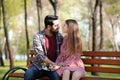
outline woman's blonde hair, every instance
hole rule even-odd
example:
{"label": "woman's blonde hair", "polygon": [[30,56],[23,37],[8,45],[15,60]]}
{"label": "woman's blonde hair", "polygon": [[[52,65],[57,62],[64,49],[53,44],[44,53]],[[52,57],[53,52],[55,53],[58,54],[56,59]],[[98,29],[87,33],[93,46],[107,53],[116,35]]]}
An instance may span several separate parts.
{"label": "woman's blonde hair", "polygon": [[68,36],[67,49],[70,53],[81,54],[82,55],[83,54],[82,51],[82,42],[80,38],[79,30],[77,21],[72,19],[68,19],[64,22],[67,24],[68,32]]}

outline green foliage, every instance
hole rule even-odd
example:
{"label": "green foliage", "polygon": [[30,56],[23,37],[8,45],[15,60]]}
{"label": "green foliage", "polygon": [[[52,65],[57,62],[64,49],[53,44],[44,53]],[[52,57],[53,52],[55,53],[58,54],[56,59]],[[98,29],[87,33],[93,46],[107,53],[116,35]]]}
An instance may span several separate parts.
{"label": "green foliage", "polygon": [[[6,15],[6,20],[7,20],[6,22],[8,31],[8,35],[11,31],[13,34],[8,36],[12,36],[10,40],[11,46],[12,47],[14,46],[18,46],[18,48],[18,51],[20,48],[20,52],[19,50],[18,53],[25,53],[26,51],[26,42],[25,37],[26,37],[25,35],[24,28],[23,24],[24,26],[24,14],[23,16],[24,12],[24,0],[4,0]],[[3,24],[2,17],[4,16],[0,13],[1,14],[0,17],[0,37],[1,45],[3,45],[4,32],[3,28]],[[21,41],[19,42],[18,43],[18,44],[21,43],[23,43],[19,45],[19,47],[17,44],[16,40],[17,41],[18,40],[19,32],[20,31],[24,32],[22,34],[22,35],[20,34],[21,37],[24,37],[18,41]],[[26,0],[27,2],[27,10],[29,10],[31,3],[32,0]],[[2,9],[0,6],[0,10]]]}
{"label": "green foliage", "polygon": [[120,2],[119,0],[103,0],[103,2],[108,4],[112,4]]}
{"label": "green foliage", "polygon": [[[5,0],[5,7],[7,15],[7,17],[8,19],[17,15],[23,12],[24,10],[24,0]],[[31,0],[26,0],[27,2],[27,8],[30,4]]]}
{"label": "green foliage", "polygon": [[18,47],[19,45],[18,52],[22,54],[26,54],[26,40],[25,36],[21,36],[20,41],[19,39],[19,43]]}
{"label": "green foliage", "polygon": [[77,0],[78,1],[70,0],[72,1],[68,0],[64,0],[62,5],[61,8],[61,15],[63,20],[67,19],[68,18],[72,18],[79,19],[81,10],[80,9],[80,5],[78,4],[81,4],[81,1]]}
{"label": "green foliage", "polygon": [[[8,27],[10,23],[13,27],[12,23],[13,25],[15,21],[14,22],[15,18],[16,17],[22,13],[24,12],[24,0],[4,0],[4,5],[5,3],[4,8],[5,6],[6,16],[7,23]],[[2,22],[2,18],[3,16],[1,11],[0,13],[0,17],[1,15],[0,20],[0,26]],[[29,7],[31,2],[31,0],[27,0],[27,7]],[[0,12],[2,9],[2,8],[0,5]]]}
{"label": "green foliage", "polygon": [[[27,50],[26,46],[27,48],[26,44],[26,40],[25,31],[22,30],[20,35],[21,35],[19,39],[18,48],[18,53],[26,55],[24,54],[26,54],[26,48]],[[31,29],[35,27],[31,26],[28,26],[29,36],[30,49],[33,49],[33,38],[34,32],[33,34],[34,30],[35,29]],[[16,36],[16,38],[17,38],[17,37]],[[14,43],[15,43],[15,42],[14,41]]]}
{"label": "green foliage", "polygon": [[[13,33],[12,37],[10,41],[12,47],[15,46],[17,46],[17,42],[15,41],[19,40],[18,45],[18,52],[16,53],[25,54],[26,52],[26,38],[24,24],[24,0],[4,0],[5,2],[6,15],[7,19],[8,35],[11,30]],[[60,0],[60,6],[59,10],[62,23],[63,24],[66,19],[71,18],[76,19],[78,21],[80,29],[80,33],[83,43],[84,50],[86,50],[88,45],[86,37],[87,39],[88,37],[88,27],[89,29],[88,25],[89,19],[91,15],[89,4],[87,0]],[[34,0],[26,0],[27,2],[28,22],[28,29],[30,45],[30,48],[33,48],[33,37],[34,33],[38,32],[38,28],[37,23],[38,23],[37,18],[36,5],[36,1]],[[103,2],[103,13],[104,13],[111,16],[112,14],[112,16],[117,13],[118,14],[120,14],[120,10],[119,6],[120,0],[102,0]],[[46,16],[48,14],[54,14],[53,9],[49,2],[50,1],[42,0],[42,12],[41,24],[42,24],[41,28],[43,27],[44,29],[44,16]],[[4,31],[3,27],[2,18],[3,17],[1,13],[0,14],[0,43],[2,44],[4,36]],[[111,48],[111,42],[107,43],[105,43],[106,47]],[[109,26],[105,20],[104,23],[107,25],[105,26]],[[19,30],[21,32],[20,34],[20,38],[18,38],[19,34]],[[91,0],[94,5],[95,0]],[[0,12],[1,10],[2,9],[0,5]],[[91,38],[93,36],[90,36],[91,41],[92,43]],[[106,33],[109,33],[107,30]],[[31,22],[29,25],[29,21]],[[105,38],[108,36],[104,36]],[[107,29],[109,30],[108,27]],[[104,18],[104,15],[103,16]]]}
{"label": "green foliage", "polygon": [[111,40],[108,40],[104,43],[106,43],[105,46],[107,46],[106,50],[111,51],[113,50],[109,50],[113,48],[113,46],[111,42],[109,41]]}
{"label": "green foliage", "polygon": [[110,16],[117,14],[115,13],[120,14],[120,5],[119,5],[116,3],[113,4],[110,5],[112,6],[107,7],[106,12],[107,14],[112,15]]}
{"label": "green foliage", "polygon": [[1,29],[3,25],[2,22],[2,17],[3,19],[2,15],[2,11],[1,0],[0,1],[0,29]]}
{"label": "green foliage", "polygon": [[105,9],[107,15],[111,15],[112,16],[116,14],[120,14],[120,7],[119,3],[120,5],[120,0],[105,0],[104,2],[106,3],[107,7]]}
{"label": "green foliage", "polygon": [[[68,0],[65,0],[61,9],[62,9],[62,18],[66,19],[67,18],[70,16],[70,6],[73,6],[72,2]],[[66,3],[67,3],[67,4],[66,5]]]}
{"label": "green foliage", "polygon": [[19,0],[5,0],[5,7],[7,15],[7,17],[8,19],[15,16],[16,15],[17,15],[23,11],[24,4],[23,6],[24,2],[25,1]]}
{"label": "green foliage", "polygon": [[4,32],[3,34],[4,30],[2,29],[0,29],[0,47],[3,43],[3,39],[4,41],[3,36],[4,38]]}

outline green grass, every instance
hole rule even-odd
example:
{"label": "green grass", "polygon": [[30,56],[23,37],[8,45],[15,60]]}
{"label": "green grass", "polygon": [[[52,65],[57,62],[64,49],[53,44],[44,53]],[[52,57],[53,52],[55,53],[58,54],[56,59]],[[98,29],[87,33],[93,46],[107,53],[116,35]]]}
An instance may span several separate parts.
{"label": "green grass", "polygon": [[[2,78],[4,75],[9,69],[9,61],[7,60],[4,61],[5,65],[6,66],[2,67],[0,65],[0,80],[2,80]],[[15,67],[26,67],[26,61],[24,60],[16,60],[15,62],[14,60]],[[16,80],[16,78],[11,78],[8,80]],[[17,80],[24,80],[21,78],[17,78]],[[20,72],[21,72],[21,71],[20,70]]]}
{"label": "green grass", "polygon": [[[5,62],[4,60],[5,66],[3,67],[0,66],[0,80],[2,80],[3,75],[9,70],[9,61],[6,60]],[[97,73],[99,74],[99,78],[100,77],[106,78],[104,77],[109,78],[107,77],[112,78],[116,78],[120,79],[120,74],[116,74],[104,73]],[[14,62],[16,67],[18,66],[21,67],[26,67],[26,61],[22,60],[17,61],[17,60]],[[91,76],[90,71],[89,73],[88,71],[87,76]],[[16,78],[11,78],[8,80],[16,80]],[[21,78],[17,78],[17,80],[24,80]],[[92,77],[96,77],[98,76],[94,76]]]}

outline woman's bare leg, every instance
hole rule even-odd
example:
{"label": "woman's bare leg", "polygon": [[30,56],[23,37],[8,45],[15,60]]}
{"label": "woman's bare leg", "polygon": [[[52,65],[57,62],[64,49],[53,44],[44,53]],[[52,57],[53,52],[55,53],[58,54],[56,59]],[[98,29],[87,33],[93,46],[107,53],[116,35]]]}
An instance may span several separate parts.
{"label": "woman's bare leg", "polygon": [[64,70],[63,73],[62,80],[69,80],[70,76],[70,71],[68,70]]}
{"label": "woman's bare leg", "polygon": [[82,76],[82,72],[80,71],[77,71],[73,72],[72,76],[72,80],[79,80]]}

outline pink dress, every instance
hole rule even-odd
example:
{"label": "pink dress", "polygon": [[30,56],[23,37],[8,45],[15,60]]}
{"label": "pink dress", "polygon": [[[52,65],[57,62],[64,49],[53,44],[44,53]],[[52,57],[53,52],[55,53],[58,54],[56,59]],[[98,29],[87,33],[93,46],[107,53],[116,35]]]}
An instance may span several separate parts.
{"label": "pink dress", "polygon": [[65,41],[67,41],[67,37],[65,37],[63,43],[61,47],[61,53],[56,60],[57,65],[58,64],[62,62],[63,62],[69,66],[59,67],[61,68],[57,70],[57,74],[58,72],[59,76],[62,76],[63,71],[67,69],[67,70],[74,71],[80,71],[84,74],[81,75],[84,77],[86,73],[86,71],[85,71],[83,62],[80,57],[79,55],[71,54],[68,52],[67,53],[66,46],[67,42]]}

